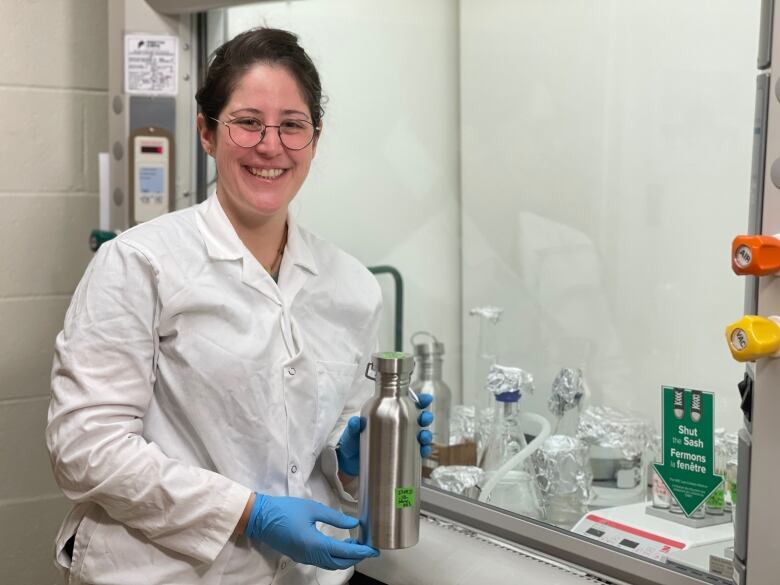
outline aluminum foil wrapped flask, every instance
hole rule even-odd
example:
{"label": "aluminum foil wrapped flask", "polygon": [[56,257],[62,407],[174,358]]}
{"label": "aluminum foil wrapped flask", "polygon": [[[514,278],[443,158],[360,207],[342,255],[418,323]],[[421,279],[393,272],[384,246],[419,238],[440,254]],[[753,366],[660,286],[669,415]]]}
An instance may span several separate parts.
{"label": "aluminum foil wrapped flask", "polygon": [[[421,458],[417,438],[418,428],[416,398],[409,387],[415,360],[410,354],[389,352],[373,354],[371,363],[367,365],[366,376],[375,381],[375,394],[362,406],[361,415],[367,422],[361,437],[359,488],[359,499],[361,542],[379,549],[401,549],[415,545],[419,539],[419,524],[421,468]],[[375,378],[369,373],[373,370]]]}

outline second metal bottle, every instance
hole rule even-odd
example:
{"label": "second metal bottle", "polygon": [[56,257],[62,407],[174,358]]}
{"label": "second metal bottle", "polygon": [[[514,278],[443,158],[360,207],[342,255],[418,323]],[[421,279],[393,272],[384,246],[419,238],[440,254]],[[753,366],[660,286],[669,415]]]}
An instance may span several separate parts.
{"label": "second metal bottle", "polygon": [[[427,332],[422,331],[414,334],[410,340],[413,346],[416,366],[416,378],[409,387],[418,395],[422,393],[432,394],[434,398],[431,408],[434,416],[432,428],[433,443],[440,446],[447,446],[450,442],[450,427],[452,394],[450,389],[442,378],[442,366],[444,350],[444,344],[438,341],[435,336]],[[428,336],[429,340],[419,341],[419,336]]]}
{"label": "second metal bottle", "polygon": [[[363,407],[361,415],[366,421],[366,427],[361,436],[359,504],[360,512],[361,542],[379,549],[400,549],[412,546],[419,541],[419,525],[421,460],[417,438],[419,413],[415,401],[410,395],[409,387],[414,361],[411,355],[403,353],[377,353],[372,356],[372,361],[367,367],[366,376],[375,381],[375,394]],[[369,374],[372,369],[376,377]]]}

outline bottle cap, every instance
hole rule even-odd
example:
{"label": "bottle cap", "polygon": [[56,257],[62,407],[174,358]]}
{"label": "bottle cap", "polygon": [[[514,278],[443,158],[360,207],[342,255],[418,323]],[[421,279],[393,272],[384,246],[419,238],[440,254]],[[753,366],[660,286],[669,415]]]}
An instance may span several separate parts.
{"label": "bottle cap", "polygon": [[496,400],[500,402],[509,403],[519,402],[521,396],[519,391],[512,391],[510,392],[504,392],[496,395]]}
{"label": "bottle cap", "polygon": [[412,355],[402,352],[381,352],[372,354],[371,366],[376,373],[383,374],[395,374],[401,376],[410,375],[414,369],[414,359]]}
{"label": "bottle cap", "polygon": [[[443,343],[438,341],[434,335],[425,331],[418,331],[412,335],[411,340],[413,347],[415,357],[425,358],[431,356],[440,356],[444,354],[445,348]],[[417,341],[417,338],[422,335],[429,336],[429,339],[421,341]]]}
{"label": "bottle cap", "polygon": [[[494,394],[497,400],[504,402],[513,402],[519,400],[523,393],[529,392],[533,392],[534,388],[533,381],[533,376],[529,373],[519,368],[496,365],[492,365],[488,374],[487,379],[486,389]],[[517,398],[508,399],[500,397],[506,394],[516,394]]]}

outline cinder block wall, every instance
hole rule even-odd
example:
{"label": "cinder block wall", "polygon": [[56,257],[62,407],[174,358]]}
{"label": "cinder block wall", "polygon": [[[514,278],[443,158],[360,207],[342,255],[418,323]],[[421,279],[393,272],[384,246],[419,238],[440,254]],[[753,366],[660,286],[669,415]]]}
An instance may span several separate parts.
{"label": "cinder block wall", "polygon": [[49,383],[54,338],[60,329],[70,297],[92,254],[88,247],[89,231],[98,224],[98,186],[97,153],[107,145],[107,0],[0,0],[0,118],[3,122],[0,143],[0,582],[17,585],[49,585],[60,582],[51,560],[55,532],[68,507],[52,478],[43,435],[49,396]]}

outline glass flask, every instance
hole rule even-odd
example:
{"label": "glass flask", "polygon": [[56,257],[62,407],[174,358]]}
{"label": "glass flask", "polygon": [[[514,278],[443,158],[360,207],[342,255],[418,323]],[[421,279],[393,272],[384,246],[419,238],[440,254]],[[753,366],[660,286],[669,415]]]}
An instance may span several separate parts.
{"label": "glass flask", "polygon": [[[488,378],[488,387],[495,396],[495,401],[491,431],[478,465],[484,470],[488,480],[507,462],[529,445],[522,427],[520,406],[521,390],[532,390],[533,384],[531,375],[517,368],[505,368],[494,365]],[[529,459],[526,457],[500,479],[488,496],[486,501],[491,504],[513,512],[534,518],[541,518],[541,512],[534,485],[534,481]]]}
{"label": "glass flask", "polygon": [[512,470],[501,479],[492,491],[487,501],[491,505],[531,518],[540,519],[541,515],[540,506],[534,488],[534,477],[526,470]]}
{"label": "glass flask", "polygon": [[479,466],[487,472],[494,471],[500,468],[503,463],[528,445],[520,423],[520,410],[519,406],[520,392],[506,392],[496,396],[493,418],[492,431],[489,436]]}

